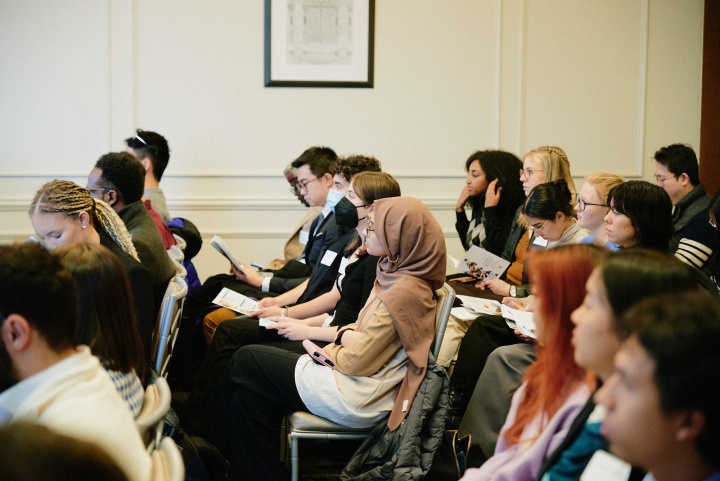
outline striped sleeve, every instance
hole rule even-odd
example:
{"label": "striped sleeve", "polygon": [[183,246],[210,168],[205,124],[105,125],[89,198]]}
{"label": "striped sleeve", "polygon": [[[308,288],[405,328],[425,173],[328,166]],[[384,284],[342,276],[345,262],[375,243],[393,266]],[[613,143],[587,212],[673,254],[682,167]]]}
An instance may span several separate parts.
{"label": "striped sleeve", "polygon": [[682,238],[675,253],[675,257],[686,263],[691,265],[699,269],[703,267],[713,252],[711,248],[697,241],[687,238]]}

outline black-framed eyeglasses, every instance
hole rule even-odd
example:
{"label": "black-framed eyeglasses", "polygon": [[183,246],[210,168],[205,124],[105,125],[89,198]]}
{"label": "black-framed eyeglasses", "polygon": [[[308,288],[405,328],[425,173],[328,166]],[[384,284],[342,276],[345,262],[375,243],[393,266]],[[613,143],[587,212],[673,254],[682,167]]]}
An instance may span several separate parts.
{"label": "black-framed eyeglasses", "polygon": [[595,206],[608,207],[608,205],[602,204],[589,203],[584,201],[578,194],[574,194],[574,199],[575,203],[579,206],[579,211],[584,211],[587,206],[590,205]]}
{"label": "black-framed eyeglasses", "polygon": [[97,192],[107,192],[112,191],[115,189],[107,188],[98,188],[90,189],[92,188],[88,188],[86,189],[92,193]]}
{"label": "black-framed eyeglasses", "polygon": [[309,190],[307,188],[307,185],[314,181],[318,180],[318,178],[317,177],[312,179],[303,181],[298,181],[298,185],[299,191],[305,190],[305,191]]}
{"label": "black-framed eyeglasses", "polygon": [[535,226],[529,226],[528,229],[534,232],[538,232],[542,230],[547,224],[550,220],[549,218],[548,220],[539,227]]}
{"label": "black-framed eyeglasses", "polygon": [[663,178],[657,175],[655,175],[656,183],[659,185],[663,185],[664,181],[668,180],[672,178],[677,178],[678,176],[673,175]]}

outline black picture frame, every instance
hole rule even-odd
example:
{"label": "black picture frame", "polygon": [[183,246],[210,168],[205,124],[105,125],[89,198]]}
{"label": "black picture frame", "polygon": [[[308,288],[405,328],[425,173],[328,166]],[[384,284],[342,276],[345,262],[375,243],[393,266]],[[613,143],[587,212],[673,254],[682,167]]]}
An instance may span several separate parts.
{"label": "black picture frame", "polygon": [[[374,68],[375,0],[265,0],[264,87],[373,88]],[[313,39],[303,44],[300,40],[291,40],[297,37]],[[302,12],[302,27],[295,27],[293,21],[297,25]],[[367,43],[363,42],[367,31]]]}

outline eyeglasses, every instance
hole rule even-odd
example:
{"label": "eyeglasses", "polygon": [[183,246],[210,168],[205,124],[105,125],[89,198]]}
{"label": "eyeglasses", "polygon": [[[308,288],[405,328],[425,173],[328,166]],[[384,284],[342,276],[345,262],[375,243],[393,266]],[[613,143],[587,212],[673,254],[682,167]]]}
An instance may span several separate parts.
{"label": "eyeglasses", "polygon": [[538,232],[542,230],[550,220],[549,218],[543,225],[539,227],[535,226],[529,226],[528,229],[534,232]]}
{"label": "eyeglasses", "polygon": [[607,207],[609,206],[602,204],[588,203],[583,200],[578,194],[574,194],[574,201],[579,207],[579,211],[584,211],[588,205]]}
{"label": "eyeglasses", "polygon": [[298,181],[298,187],[300,193],[303,190],[307,191],[307,185],[314,181],[318,180],[317,176],[316,178],[304,181]]}
{"label": "eyeglasses", "polygon": [[656,183],[659,185],[663,185],[664,181],[665,181],[672,178],[677,178],[677,176],[673,176],[673,175],[663,178],[657,175],[655,175]]}
{"label": "eyeglasses", "polygon": [[532,176],[535,172],[543,172],[543,170],[539,169],[527,168],[525,169],[520,169],[519,173],[520,173],[521,178],[524,175],[528,178]]}
{"label": "eyeglasses", "polygon": [[105,188],[98,188],[92,189],[88,188],[86,189],[92,193],[97,192],[108,192],[113,190],[115,189]]}

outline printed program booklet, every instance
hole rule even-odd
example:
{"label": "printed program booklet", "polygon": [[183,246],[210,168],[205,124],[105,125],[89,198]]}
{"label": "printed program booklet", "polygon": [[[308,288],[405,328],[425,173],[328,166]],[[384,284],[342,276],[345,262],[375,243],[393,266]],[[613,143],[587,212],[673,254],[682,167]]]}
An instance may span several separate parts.
{"label": "printed program booklet", "polygon": [[210,244],[219,252],[224,256],[239,270],[244,274],[247,275],[243,265],[239,262],[237,258],[232,252],[230,248],[220,236],[215,235],[211,240]]}

